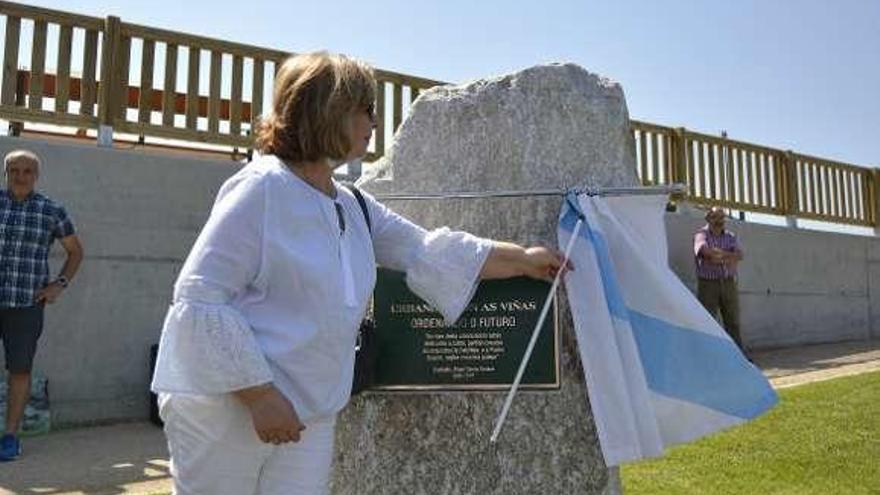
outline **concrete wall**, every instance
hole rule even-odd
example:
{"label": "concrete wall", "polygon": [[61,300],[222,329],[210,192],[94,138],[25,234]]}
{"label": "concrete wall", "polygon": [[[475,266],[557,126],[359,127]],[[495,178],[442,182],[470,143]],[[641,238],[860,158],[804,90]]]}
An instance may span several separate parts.
{"label": "concrete wall", "polygon": [[[742,332],[745,345],[752,348],[784,347],[799,344],[865,339],[877,337],[880,307],[880,241],[874,238],[794,229],[728,220],[728,228],[736,232],[746,255],[739,268]],[[693,232],[705,223],[700,212],[685,208],[684,212],[666,215],[671,268],[695,291],[696,285],[692,248]]]}
{"label": "concrete wall", "polygon": [[[92,145],[49,144],[44,141],[19,138],[0,138],[0,156],[17,147],[31,149],[43,159],[38,189],[66,206],[74,221],[87,254],[77,276],[60,301],[47,308],[45,325],[35,363],[35,371],[49,378],[54,424],[62,424],[144,417],[148,414],[149,346],[158,340],[163,317],[172,295],[172,283],[207,216],[217,190],[224,180],[241,166],[235,162],[191,159],[132,151],[100,149]],[[58,273],[63,262],[63,250],[56,242],[50,262],[52,273]]]}
{"label": "concrete wall", "polygon": [[[195,159],[134,151],[100,149],[90,145],[55,144],[21,138],[0,138],[0,155],[21,146],[39,153],[44,162],[38,188],[66,206],[74,219],[87,254],[78,276],[59,302],[47,309],[45,327],[34,371],[49,378],[54,425],[148,417],[148,346],[157,341],[175,277],[207,215],[219,185],[241,166],[233,161]],[[741,295],[745,344],[756,348],[871,338],[880,335],[876,322],[880,322],[880,241],[863,237],[804,231],[730,221],[730,225],[739,235],[747,256],[741,267]],[[703,222],[699,214],[686,212],[667,215],[671,266],[688,285],[695,286],[690,236]],[[63,253],[56,244],[51,261],[53,273],[60,269]]]}

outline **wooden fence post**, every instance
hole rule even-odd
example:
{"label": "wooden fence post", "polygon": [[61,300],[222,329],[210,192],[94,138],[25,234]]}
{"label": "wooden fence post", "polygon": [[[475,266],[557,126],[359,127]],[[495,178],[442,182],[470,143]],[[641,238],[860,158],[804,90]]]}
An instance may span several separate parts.
{"label": "wooden fence post", "polygon": [[[16,83],[14,97],[14,102],[15,106],[25,108],[28,89],[26,83],[29,75],[23,71],[17,71],[16,78]],[[24,128],[24,122],[20,121],[9,121],[9,135],[17,137],[20,136]]]}
{"label": "wooden fence post", "polygon": [[374,143],[375,149],[374,151],[376,160],[384,155],[385,151],[385,82],[378,79],[377,84],[376,105],[375,109],[376,121],[376,126],[374,130]]}
{"label": "wooden fence post", "polygon": [[[0,101],[3,105],[23,106],[25,97],[22,79],[23,73],[18,72],[18,57],[19,53],[21,18],[10,15],[6,15],[5,45],[3,66],[2,89]],[[23,124],[19,121],[9,121],[9,134],[16,137],[20,134]]]}
{"label": "wooden fence post", "polygon": [[867,205],[869,217],[874,227],[875,235],[880,236],[880,169],[874,167],[871,171],[870,203]]}
{"label": "wooden fence post", "polygon": [[100,89],[98,115],[99,117],[98,146],[105,147],[112,147],[113,126],[117,108],[121,97],[119,89],[118,67],[120,59],[121,29],[121,21],[119,17],[113,16],[108,16],[105,21],[103,36]]}
{"label": "wooden fence post", "polygon": [[799,212],[799,199],[797,180],[797,165],[795,157],[791,150],[786,150],[782,157],[782,162],[783,182],[780,189],[783,193],[783,200],[782,205],[784,209],[787,225],[793,228],[797,228],[797,216]]}
{"label": "wooden fence post", "polygon": [[[674,146],[673,161],[673,182],[683,184],[689,186],[688,170],[687,165],[688,156],[686,148],[686,130],[683,126],[675,129],[674,133],[672,134]],[[690,187],[687,187],[686,191],[682,195],[683,198],[687,198]]]}

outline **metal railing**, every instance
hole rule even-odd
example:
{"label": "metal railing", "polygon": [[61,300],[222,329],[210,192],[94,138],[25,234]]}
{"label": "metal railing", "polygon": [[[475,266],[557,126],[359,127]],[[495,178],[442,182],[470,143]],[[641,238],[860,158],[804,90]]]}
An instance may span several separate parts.
{"label": "metal railing", "polygon": [[[117,17],[100,18],[0,1],[0,17],[5,23],[2,83],[0,87],[0,118],[10,121],[14,134],[27,122],[98,131],[98,142],[107,145],[116,133],[222,146],[246,150],[252,148],[254,126],[265,108],[271,104],[271,89],[278,66],[292,53],[123,22]],[[676,128],[632,121],[639,177],[644,185],[688,184],[687,199],[698,204],[720,206],[739,210],[865,226],[877,226],[880,177],[875,170]],[[377,128],[367,162],[383,156],[389,139],[420,92],[443,82],[380,70],[375,70],[379,85],[376,102]],[[29,69],[21,69],[20,51],[27,53],[27,32],[31,32]],[[49,60],[50,47],[55,50],[54,60]]]}

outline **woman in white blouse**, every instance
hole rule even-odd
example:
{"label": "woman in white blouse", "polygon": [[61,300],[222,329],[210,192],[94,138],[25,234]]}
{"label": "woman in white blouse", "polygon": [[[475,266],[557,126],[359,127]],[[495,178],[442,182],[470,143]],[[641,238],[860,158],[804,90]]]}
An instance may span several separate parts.
{"label": "woman in white blouse", "polygon": [[321,52],[289,58],[276,75],[273,109],[257,130],[257,147],[263,154],[228,180],[221,188],[209,218],[186,261],[174,287],[174,302],[166,316],[152,388],[158,393],[171,455],[176,494],[218,495],[326,493],[332,456],[334,420],[350,397],[356,333],[375,283],[376,264],[406,272],[408,286],[440,311],[449,322],[457,320],[481,279],[523,275],[546,279],[553,277],[562,264],[559,252],[541,247],[530,248],[484,239],[444,228],[429,232],[404,219],[364,193],[372,225],[372,236],[356,198],[332,179],[333,168],[365,154],[375,125],[374,107],[376,84],[371,67],[350,58]]}

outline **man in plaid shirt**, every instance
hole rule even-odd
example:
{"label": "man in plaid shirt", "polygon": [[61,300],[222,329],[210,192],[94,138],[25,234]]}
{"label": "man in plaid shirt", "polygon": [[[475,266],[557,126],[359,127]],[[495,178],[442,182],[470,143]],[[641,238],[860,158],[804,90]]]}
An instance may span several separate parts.
{"label": "man in plaid shirt", "polygon": [[[8,381],[5,433],[0,439],[0,461],[11,461],[21,454],[21,445],[17,435],[29,396],[32,364],[43,325],[43,306],[57,300],[75,274],[82,259],[82,250],[70,219],[62,206],[34,190],[39,173],[40,160],[35,153],[16,149],[5,156],[6,189],[0,189],[0,338],[3,342]],[[59,240],[68,255],[59,276],[50,279],[48,260],[49,250],[55,239]]]}

